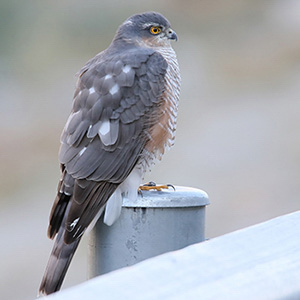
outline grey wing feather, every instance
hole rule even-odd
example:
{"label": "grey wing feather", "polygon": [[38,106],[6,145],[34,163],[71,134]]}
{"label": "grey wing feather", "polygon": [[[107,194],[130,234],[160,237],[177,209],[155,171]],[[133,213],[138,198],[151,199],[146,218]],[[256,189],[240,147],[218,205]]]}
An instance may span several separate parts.
{"label": "grey wing feather", "polygon": [[[103,54],[91,61],[82,69],[78,81],[74,99],[73,109],[62,134],[59,158],[66,176],[70,176],[73,181],[73,192],[72,197],[66,198],[63,191],[60,191],[53,209],[63,215],[68,199],[70,207],[68,214],[64,241],[68,244],[80,237],[86,228],[120,183],[124,181],[136,164],[149,138],[144,132],[156,122],[157,118],[159,105],[162,101],[161,96],[164,91],[164,75],[168,65],[160,54],[148,49],[144,51],[140,50],[125,52],[121,55],[110,57]],[[51,236],[55,235],[62,221],[61,217],[55,222],[56,214],[52,214],[50,223],[55,224],[51,230]],[[155,65],[159,70],[154,76],[151,70]],[[77,224],[72,223],[78,219]]]}
{"label": "grey wing feather", "polygon": [[[59,157],[62,169],[62,177],[59,183],[57,195],[50,216],[48,234],[51,239],[58,233],[40,288],[41,294],[48,294],[59,290],[69,265],[83,233],[119,185],[130,173],[138,161],[146,143],[149,138],[145,132],[157,121],[158,111],[164,89],[164,75],[168,65],[161,55],[151,50],[136,49],[135,51],[125,51],[122,55],[106,56],[106,51],[102,52],[93,59],[80,71],[71,114],[62,133]],[[159,69],[156,73],[151,69]]]}
{"label": "grey wing feather", "polygon": [[[133,166],[123,159],[120,153],[124,147],[129,147],[128,152],[132,152],[141,145],[146,143],[147,137],[142,134],[144,123],[149,125],[149,113],[152,108],[157,109],[157,104],[161,101],[160,97],[164,90],[164,73],[166,72],[167,64],[161,55],[155,52],[147,52],[136,55],[133,53],[125,54],[112,59],[106,64],[105,71],[110,73],[99,74],[97,70],[102,70],[98,65],[92,66],[79,78],[79,83],[83,88],[82,92],[77,94],[75,101],[80,102],[78,111],[73,112],[62,136],[62,145],[60,151],[60,161],[65,165],[68,172],[75,178],[87,178],[99,181],[104,180],[117,180],[123,181]],[[100,168],[107,160],[111,160],[116,165],[115,169],[119,175],[114,174],[112,178],[108,178],[106,168]],[[101,126],[105,120],[109,122],[109,134],[101,136]],[[96,91],[92,93],[94,101],[87,101],[92,96],[84,91],[92,88]],[[157,68],[156,75],[151,72],[144,71]],[[101,88],[96,84],[102,82]],[[93,172],[97,169],[97,175]],[[82,153],[84,146],[86,150]],[[138,72],[141,68],[142,72]]]}

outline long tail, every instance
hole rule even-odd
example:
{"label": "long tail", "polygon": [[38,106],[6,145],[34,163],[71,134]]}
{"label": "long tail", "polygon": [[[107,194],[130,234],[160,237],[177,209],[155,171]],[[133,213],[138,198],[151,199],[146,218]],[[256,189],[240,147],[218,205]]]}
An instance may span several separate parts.
{"label": "long tail", "polygon": [[60,232],[57,237],[50,256],[40,287],[39,291],[39,295],[47,295],[55,292],[59,290],[61,286],[68,268],[80,241],[80,237],[71,244],[65,244],[63,237],[63,232]]}

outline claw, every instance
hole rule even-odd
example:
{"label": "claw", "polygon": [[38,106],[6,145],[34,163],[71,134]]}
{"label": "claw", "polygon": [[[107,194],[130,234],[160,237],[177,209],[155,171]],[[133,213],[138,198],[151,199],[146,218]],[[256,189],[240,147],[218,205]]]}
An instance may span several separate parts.
{"label": "claw", "polygon": [[142,196],[142,191],[148,191],[152,190],[161,191],[164,189],[167,189],[172,188],[175,192],[175,187],[171,184],[160,185],[156,185],[156,183],[152,182],[149,182],[140,186],[138,190],[138,191]]}
{"label": "claw", "polygon": [[176,190],[175,188],[174,185],[170,184],[167,184],[166,183],[167,187],[171,187],[175,192]]}

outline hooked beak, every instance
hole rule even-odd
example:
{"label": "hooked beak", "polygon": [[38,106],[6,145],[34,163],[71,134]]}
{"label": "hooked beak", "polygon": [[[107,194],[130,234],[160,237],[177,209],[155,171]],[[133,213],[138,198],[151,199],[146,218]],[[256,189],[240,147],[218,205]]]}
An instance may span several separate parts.
{"label": "hooked beak", "polygon": [[167,35],[168,39],[177,41],[178,40],[176,32],[170,28],[167,30]]}

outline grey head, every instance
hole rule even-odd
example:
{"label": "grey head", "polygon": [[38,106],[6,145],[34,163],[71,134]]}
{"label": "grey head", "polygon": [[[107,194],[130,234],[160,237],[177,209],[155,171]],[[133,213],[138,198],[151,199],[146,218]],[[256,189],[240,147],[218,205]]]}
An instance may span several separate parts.
{"label": "grey head", "polygon": [[155,12],[144,12],[146,13],[137,14],[130,17],[120,26],[116,34],[114,41],[122,40],[128,43],[133,43],[140,46],[149,47],[163,47],[170,46],[170,40],[177,40],[177,36],[175,32],[171,27],[170,23],[164,16],[159,13]]}

